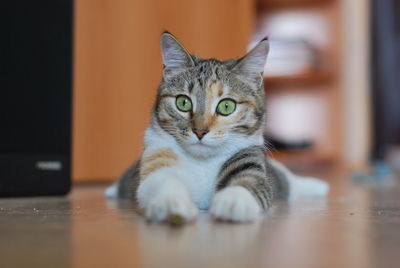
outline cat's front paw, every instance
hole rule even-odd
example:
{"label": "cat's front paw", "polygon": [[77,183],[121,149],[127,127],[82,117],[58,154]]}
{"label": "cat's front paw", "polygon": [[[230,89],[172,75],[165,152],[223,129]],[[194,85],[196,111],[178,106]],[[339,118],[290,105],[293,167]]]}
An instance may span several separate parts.
{"label": "cat's front paw", "polygon": [[179,221],[187,222],[192,221],[197,216],[198,210],[188,196],[181,194],[162,194],[154,197],[148,204],[145,208],[145,215],[147,219],[154,222],[175,221],[179,218]]}
{"label": "cat's front paw", "polygon": [[231,186],[222,190],[216,194],[213,200],[210,212],[213,217],[219,220],[227,221],[244,222],[248,222],[256,220],[260,216],[262,211],[259,205],[253,196],[248,190],[243,187],[239,186]]}

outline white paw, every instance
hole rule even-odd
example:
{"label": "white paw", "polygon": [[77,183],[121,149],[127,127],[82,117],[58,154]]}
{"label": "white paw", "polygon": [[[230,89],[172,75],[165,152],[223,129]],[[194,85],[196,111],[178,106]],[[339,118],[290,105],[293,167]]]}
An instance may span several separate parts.
{"label": "white paw", "polygon": [[302,198],[309,198],[322,197],[326,195],[329,191],[329,185],[325,182],[321,180],[315,178],[309,177],[303,177],[297,176],[297,177],[289,179],[289,184],[290,190],[289,199],[294,200]]}
{"label": "white paw", "polygon": [[177,216],[181,216],[184,222],[192,221],[196,216],[198,212],[197,208],[195,206],[186,193],[180,192],[172,193],[160,192],[150,200],[148,204],[145,208],[145,215],[148,220],[156,222],[168,221],[170,217]]}
{"label": "white paw", "polygon": [[171,220],[171,218],[178,219],[185,221],[191,221],[197,216],[198,211],[191,199],[188,191],[184,184],[177,179],[165,177],[156,174],[157,176],[147,178],[138,186],[137,196],[140,207],[144,209],[145,216],[149,221],[159,222]]}
{"label": "white paw", "polygon": [[231,186],[222,190],[216,194],[212,202],[210,212],[213,217],[217,219],[226,221],[247,222],[256,220],[260,216],[262,211],[259,205],[253,196],[248,190],[243,187],[239,186]]}

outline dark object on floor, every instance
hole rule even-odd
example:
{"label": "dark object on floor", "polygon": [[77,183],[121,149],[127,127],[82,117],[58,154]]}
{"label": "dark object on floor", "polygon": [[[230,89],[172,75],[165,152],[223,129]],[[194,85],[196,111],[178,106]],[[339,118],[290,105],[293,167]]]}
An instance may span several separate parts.
{"label": "dark object on floor", "polygon": [[286,150],[295,151],[299,150],[306,149],[312,146],[312,142],[308,141],[302,141],[292,142],[284,141],[280,139],[273,137],[265,135],[264,137],[265,145],[269,148],[277,150]]}
{"label": "dark object on floor", "polygon": [[183,225],[185,222],[182,216],[178,214],[174,214],[170,216],[168,220],[168,223],[173,226],[183,226]]}
{"label": "dark object on floor", "polygon": [[5,23],[2,29],[2,35],[5,39],[0,44],[1,61],[0,66],[1,87],[0,98],[0,196],[54,195],[68,193],[70,186],[71,110],[72,40],[72,20],[73,0],[41,0],[37,1],[23,0],[15,1],[4,1],[0,10],[0,15]]}
{"label": "dark object on floor", "polygon": [[358,183],[376,183],[380,182],[385,179],[388,179],[391,174],[391,170],[387,163],[386,163],[382,161],[378,161],[363,169],[352,174],[352,176],[353,180]]}

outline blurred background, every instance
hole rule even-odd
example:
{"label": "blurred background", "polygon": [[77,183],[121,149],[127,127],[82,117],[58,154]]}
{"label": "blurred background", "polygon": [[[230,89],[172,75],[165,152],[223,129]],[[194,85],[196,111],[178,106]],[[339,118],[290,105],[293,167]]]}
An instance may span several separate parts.
{"label": "blurred background", "polygon": [[[374,163],[386,160],[394,167],[399,166],[400,120],[399,56],[400,8],[397,0],[370,1],[366,0],[162,0],[102,0],[48,1],[42,0],[38,2],[51,3],[59,11],[71,9],[72,71],[72,177],[75,182],[115,180],[141,153],[143,134],[147,125],[162,71],[159,43],[160,34],[166,29],[174,34],[189,51],[205,58],[214,57],[223,60],[242,56],[258,41],[267,35],[271,43],[270,53],[264,74],[268,117],[265,133],[270,143],[270,154],[293,167],[343,167],[358,170]],[[45,27],[57,27],[62,24],[54,18],[44,23]],[[36,8],[44,13],[54,12],[37,3]],[[25,1],[13,1],[26,9]]]}
{"label": "blurred background", "polygon": [[[379,75],[378,61],[385,56],[379,53],[389,53],[388,61],[398,56],[399,22],[396,16],[389,18],[390,10],[400,10],[396,1],[335,0],[223,0],[187,1],[83,0],[75,3],[74,110],[73,177],[76,181],[114,179],[141,154],[143,132],[149,120],[149,115],[161,74],[162,67],[159,49],[159,37],[161,32],[166,29],[176,35],[189,51],[201,56],[225,59],[241,56],[263,37],[268,36],[271,41],[271,48],[265,71],[265,86],[268,116],[266,133],[272,143],[271,154],[290,165],[332,165],[360,168],[369,164],[371,160],[382,159],[386,156],[386,151],[400,141],[399,125],[400,117],[396,102],[400,101],[399,84],[392,80],[397,76],[387,78],[394,88],[382,86],[384,78]],[[373,123],[374,111],[392,105],[398,112],[375,111],[377,125]],[[387,67],[399,75],[398,62],[396,66]],[[380,40],[375,48],[373,40]]]}
{"label": "blurred background", "polygon": [[363,166],[370,160],[372,145],[372,117],[370,62],[372,27],[369,0],[218,0],[192,1],[78,0],[75,4],[74,104],[73,177],[75,181],[114,179],[141,154],[143,133],[147,124],[162,70],[159,42],[160,33],[166,29],[174,34],[189,51],[205,58],[214,57],[223,60],[244,55],[256,42],[267,36],[272,43],[265,71],[265,86],[268,116],[266,132],[273,144],[270,154],[292,165],[337,165],[344,164],[355,167]]}

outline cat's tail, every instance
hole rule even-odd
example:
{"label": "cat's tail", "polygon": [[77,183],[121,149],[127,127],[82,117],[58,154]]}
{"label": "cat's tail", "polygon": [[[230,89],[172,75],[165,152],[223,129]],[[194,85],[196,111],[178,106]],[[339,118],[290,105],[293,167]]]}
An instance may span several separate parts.
{"label": "cat's tail", "polygon": [[285,180],[288,187],[288,199],[292,200],[305,197],[308,198],[322,197],[326,195],[329,191],[329,187],[328,183],[318,179],[311,177],[300,176],[295,174],[283,165],[275,160],[269,159],[268,161],[273,168],[276,169],[277,173],[281,174],[283,178],[279,178]]}

